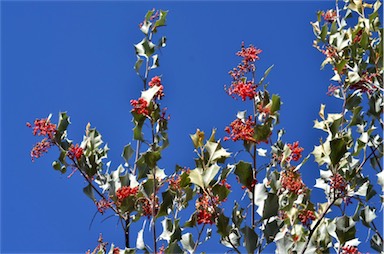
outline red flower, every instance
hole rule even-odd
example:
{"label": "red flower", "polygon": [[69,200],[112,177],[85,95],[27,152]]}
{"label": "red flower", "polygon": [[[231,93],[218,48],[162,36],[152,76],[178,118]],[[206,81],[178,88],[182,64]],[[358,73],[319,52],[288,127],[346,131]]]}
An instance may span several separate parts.
{"label": "red flower", "polygon": [[78,160],[80,159],[83,153],[83,150],[77,143],[76,146],[71,145],[71,147],[69,149],[68,153],[68,157],[73,160],[74,159],[76,158]]}
{"label": "red flower", "polygon": [[311,221],[316,219],[316,217],[313,211],[309,210],[304,210],[299,213],[298,217],[303,225],[307,227],[310,225]]}
{"label": "red flower", "polygon": [[123,186],[116,191],[116,195],[119,201],[121,201],[128,197],[129,196],[133,196],[137,194],[138,192],[138,186],[131,188],[133,187],[127,186]]}
{"label": "red flower", "polygon": [[253,138],[254,132],[254,127],[256,124],[252,119],[251,115],[244,123],[241,119],[237,119],[230,124],[230,126],[225,128],[225,131],[231,136],[227,137],[223,137],[225,141],[231,139],[234,141],[241,140],[245,141],[256,142],[257,141]]}
{"label": "red flower", "polygon": [[301,147],[299,147],[299,143],[298,141],[291,144],[287,144],[291,151],[290,157],[286,159],[289,161],[291,160],[295,161],[298,161],[302,156],[301,154],[304,149]]}
{"label": "red flower", "polygon": [[104,200],[106,199],[102,199],[96,202],[95,203],[97,207],[97,209],[102,215],[108,208],[112,207],[112,204],[114,204],[110,201]]}
{"label": "red flower", "polygon": [[227,89],[227,93],[233,97],[234,98],[235,98],[234,95],[236,95],[242,98],[243,102],[244,101],[248,98],[253,100],[256,94],[256,90],[257,86],[251,81],[248,81],[246,82],[242,80],[238,80],[233,82],[232,82],[231,86]]}
{"label": "red flower", "polygon": [[[39,136],[48,136],[49,139],[53,139],[56,132],[56,124],[52,124],[48,118],[43,118],[45,119],[37,119],[34,121],[33,134],[34,136],[38,135]],[[32,128],[32,125],[28,122],[26,123],[27,127]]]}
{"label": "red flower", "polygon": [[[147,199],[147,198],[140,199],[139,203],[141,207],[142,211],[142,215],[147,216],[147,218],[149,218],[153,216],[153,193],[151,199]],[[156,195],[155,200],[154,209],[155,217],[158,212],[159,208],[159,201],[157,196]]]}
{"label": "red flower", "polygon": [[133,107],[134,107],[131,112],[135,112],[142,115],[147,116],[149,115],[148,107],[148,103],[144,98],[140,98],[137,100],[131,100],[130,102]]}
{"label": "red flower", "polygon": [[243,57],[243,62],[246,63],[251,62],[255,62],[256,60],[260,60],[259,59],[258,53],[259,54],[263,51],[261,50],[256,48],[252,45],[251,45],[247,48],[245,48],[244,43],[245,42],[242,42],[241,51],[239,51],[235,54],[241,57]]}
{"label": "red flower", "polygon": [[41,142],[37,143],[32,149],[30,153],[30,155],[33,162],[36,157],[36,159],[42,156],[42,154],[47,153],[49,148],[50,148],[52,143],[46,138],[44,138]]}
{"label": "red flower", "polygon": [[292,170],[295,168],[292,168],[285,171],[281,172],[281,184],[283,188],[283,189],[287,190],[292,193],[294,193],[298,195],[302,193],[305,189],[305,185],[302,180],[301,176],[297,171],[295,172]]}
{"label": "red flower", "polygon": [[322,15],[325,21],[326,21],[331,23],[335,21],[337,17],[337,15],[336,11],[332,10],[328,10],[324,13],[323,11]]}
{"label": "red flower", "polygon": [[148,83],[150,87],[152,87],[156,86],[160,87],[159,91],[157,92],[155,96],[157,96],[158,99],[160,99],[164,96],[163,89],[163,85],[161,83],[161,78],[158,76],[154,76],[156,77],[153,77],[149,83]]}
{"label": "red flower", "polygon": [[336,174],[330,177],[330,188],[334,190],[336,194],[343,196],[346,195],[347,191],[346,189],[347,187],[347,183],[344,178],[340,174],[336,173]]}
{"label": "red flower", "polygon": [[342,247],[342,254],[361,254],[358,250],[358,248],[354,246],[348,246],[350,245]]}
{"label": "red flower", "polygon": [[227,184],[227,180],[225,179],[224,179],[220,181],[219,185],[222,186],[223,186],[229,190],[230,188],[231,190],[231,186],[228,182]]}
{"label": "red flower", "polygon": [[215,214],[215,208],[219,201],[217,197],[211,198],[208,194],[204,193],[204,194],[200,196],[196,202],[196,210],[198,211],[197,216],[197,220],[198,224],[211,224],[211,226],[214,222]]}

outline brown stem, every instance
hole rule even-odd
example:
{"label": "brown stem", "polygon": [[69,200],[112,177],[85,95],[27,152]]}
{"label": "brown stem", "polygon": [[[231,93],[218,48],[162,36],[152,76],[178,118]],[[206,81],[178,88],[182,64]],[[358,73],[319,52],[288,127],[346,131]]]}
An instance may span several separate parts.
{"label": "brown stem", "polygon": [[253,179],[251,188],[252,192],[252,200],[251,198],[252,206],[251,216],[252,218],[252,229],[256,228],[255,227],[255,201],[255,196],[254,198],[255,192],[255,188],[254,181],[256,178],[257,173],[256,168],[256,152],[257,152],[256,148],[256,144],[254,144],[253,156]]}
{"label": "brown stem", "polygon": [[335,202],[336,200],[336,198],[334,198],[332,202],[328,204],[325,210],[321,215],[319,219],[314,226],[310,231],[309,235],[305,244],[304,248],[301,253],[304,254],[310,242],[313,235],[317,228],[320,224],[323,218],[324,218],[328,211]]}
{"label": "brown stem", "polygon": [[195,252],[199,244],[200,238],[204,229],[206,224],[203,224],[202,228],[201,229],[198,234],[198,237],[193,249],[192,253],[196,253]]}
{"label": "brown stem", "polygon": [[129,213],[125,221],[126,224],[124,229],[125,237],[125,246],[126,248],[130,248],[129,237],[130,239],[130,218]]}

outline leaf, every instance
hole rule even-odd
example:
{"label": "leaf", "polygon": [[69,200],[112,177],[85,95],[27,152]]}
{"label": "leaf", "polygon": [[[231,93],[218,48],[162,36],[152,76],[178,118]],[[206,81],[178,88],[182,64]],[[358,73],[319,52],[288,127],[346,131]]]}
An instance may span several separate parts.
{"label": "leaf", "polygon": [[382,188],[382,192],[384,192],[384,171],[382,171],[379,173],[375,175],[378,177],[378,183],[381,187]]}
{"label": "leaf", "polygon": [[184,249],[188,251],[189,253],[193,253],[194,252],[194,248],[195,244],[193,240],[193,237],[191,233],[187,233],[182,235],[181,243]]}
{"label": "leaf", "polygon": [[238,179],[241,184],[249,189],[251,189],[252,181],[253,183],[253,178],[252,165],[249,163],[242,161],[241,161],[234,165],[236,167],[234,172]]}
{"label": "leaf", "polygon": [[125,146],[123,150],[122,155],[121,155],[127,163],[129,163],[129,159],[131,158],[134,153],[134,151],[131,146],[131,144],[129,144]]}
{"label": "leaf", "polygon": [[158,151],[146,151],[148,152],[144,153],[144,159],[147,166],[151,169],[155,169],[158,161],[161,159],[161,153]]}
{"label": "leaf", "polygon": [[190,171],[189,177],[191,182],[192,183],[202,188],[204,188],[204,182],[202,174],[203,169],[199,168],[197,168],[195,169]]}
{"label": "leaf", "polygon": [[227,152],[226,149],[225,149],[221,147],[220,149],[220,143],[213,142],[209,141],[208,140],[205,146],[209,154],[210,158],[209,157],[210,162],[214,162],[222,158],[226,158],[230,157],[231,153]]}
{"label": "leaf", "polygon": [[217,219],[217,232],[223,237],[225,237],[229,235],[229,227],[228,222],[229,224],[229,218],[227,217],[222,213],[221,212]]}
{"label": "leaf", "polygon": [[173,204],[173,200],[175,197],[175,195],[168,189],[167,191],[162,193],[162,196],[163,200],[160,206],[159,213],[158,211],[157,218],[164,216],[168,215],[168,210],[171,209],[172,211]]}
{"label": "leaf", "polygon": [[272,103],[271,107],[270,111],[271,109],[271,114],[273,114],[277,111],[280,110],[281,103],[280,98],[280,96],[273,94],[272,97]]}
{"label": "leaf", "polygon": [[155,44],[154,44],[150,41],[148,41],[146,37],[142,41],[134,45],[136,53],[136,55],[141,56],[142,56],[148,59],[151,55],[152,56],[155,51]]}
{"label": "leaf", "polygon": [[258,240],[258,236],[255,232],[254,230],[247,226],[241,230],[244,235],[244,245],[247,251],[247,253],[254,253],[255,249],[256,251]]}
{"label": "leaf", "polygon": [[328,24],[324,24],[321,29],[321,32],[319,36],[322,41],[325,42],[326,37],[328,32]]}
{"label": "leaf", "polygon": [[[263,216],[265,202],[264,201],[268,198],[269,194],[266,189],[263,183],[260,183],[255,185],[254,191],[253,196],[254,194],[254,204],[258,206],[257,213],[261,216]],[[272,195],[274,195],[273,193]],[[268,209],[267,207],[266,209]]]}
{"label": "leaf", "polygon": [[204,132],[203,132],[198,129],[197,129],[195,134],[190,134],[190,136],[192,140],[193,144],[195,148],[203,147],[204,136]]}
{"label": "leaf", "polygon": [[168,11],[166,11],[160,10],[160,15],[159,19],[155,22],[153,30],[154,30],[155,33],[157,27],[165,26],[166,22],[166,17],[168,13]]}
{"label": "leaf", "polygon": [[208,187],[210,183],[215,177],[219,171],[220,169],[220,168],[216,163],[214,164],[213,164],[207,169],[203,172],[203,177],[204,187]]}
{"label": "leaf", "polygon": [[377,209],[370,207],[366,206],[362,211],[361,209],[361,215],[362,221],[365,226],[370,227],[370,223],[378,216],[375,214],[375,210]]}
{"label": "leaf", "polygon": [[347,151],[347,146],[343,138],[337,138],[330,141],[330,148],[331,152],[330,153],[330,157],[332,164],[333,165],[335,166],[345,154]]}
{"label": "leaf", "polygon": [[171,239],[172,233],[173,235],[174,229],[173,224],[171,219],[167,218],[166,218],[161,222],[163,229],[163,231],[159,237],[160,240],[165,240],[169,243]]}
{"label": "leaf", "polygon": [[160,66],[159,63],[158,55],[157,54],[152,56],[153,62],[151,67],[149,68],[154,69]]}
{"label": "leaf", "polygon": [[137,60],[134,66],[134,68],[137,74],[140,75],[140,69],[142,65],[143,61],[139,56],[137,56]]}
{"label": "leaf", "polygon": [[274,66],[274,65],[270,66],[264,73],[264,74],[259,83],[260,87],[262,85],[264,81],[267,77]]}
{"label": "leaf", "polygon": [[355,223],[351,217],[345,216],[340,217],[336,218],[336,233],[340,242],[340,244],[344,244],[347,241],[351,240],[355,238],[356,229],[355,227]]}
{"label": "leaf", "polygon": [[372,248],[380,253],[382,253],[384,248],[383,243],[383,242],[378,234],[374,234],[371,239],[370,242],[370,244]]}
{"label": "leaf", "polygon": [[143,228],[138,232],[137,237],[136,244],[136,248],[142,250],[146,249],[145,246],[144,240],[143,236],[145,223],[144,222]]}
{"label": "leaf", "polygon": [[60,171],[61,167],[61,163],[57,161],[55,161],[52,163],[52,167],[56,170]]}
{"label": "leaf", "polygon": [[93,200],[91,201],[96,201],[95,197],[94,196],[93,190],[91,184],[88,184],[84,189],[83,187],[83,192],[91,199]]}
{"label": "leaf", "polygon": [[194,212],[191,216],[189,220],[185,222],[184,226],[182,227],[191,227],[191,228],[196,226],[197,222],[196,224],[196,213],[198,212]]}
{"label": "leaf", "polygon": [[[262,219],[269,219],[270,217],[277,216],[278,214],[279,204],[278,200],[279,200],[277,195],[270,193],[268,193],[268,196],[265,200],[264,208],[263,213]],[[256,193],[255,196],[256,198]]]}
{"label": "leaf", "polygon": [[178,241],[173,241],[172,243],[168,245],[169,246],[165,249],[164,253],[167,254],[183,254],[183,252],[181,248],[179,246],[177,242]]}
{"label": "leaf", "polygon": [[142,98],[149,104],[150,102],[158,91],[160,90],[160,86],[155,86],[151,87],[145,91],[142,91],[141,94],[141,98]]}

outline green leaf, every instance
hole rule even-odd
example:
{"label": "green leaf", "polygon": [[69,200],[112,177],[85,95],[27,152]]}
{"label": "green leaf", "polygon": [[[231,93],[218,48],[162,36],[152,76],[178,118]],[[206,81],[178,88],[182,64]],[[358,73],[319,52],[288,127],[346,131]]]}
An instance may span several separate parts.
{"label": "green leaf", "polygon": [[255,249],[256,251],[258,240],[258,236],[255,232],[254,230],[247,226],[241,230],[244,235],[244,244],[247,251],[247,253],[254,253]]}
{"label": "green leaf", "polygon": [[54,161],[52,164],[52,166],[54,169],[59,171],[61,168],[61,163],[57,161]]}
{"label": "green leaf", "polygon": [[271,107],[270,111],[271,109],[271,114],[273,114],[277,111],[280,110],[281,103],[280,98],[280,96],[273,94],[272,97],[272,103]]}
{"label": "green leaf", "polygon": [[203,132],[198,129],[197,129],[195,134],[190,134],[190,136],[192,140],[193,144],[195,148],[203,147],[204,136],[204,132]]}
{"label": "green leaf", "polygon": [[144,159],[145,154],[141,154],[139,158],[136,163],[138,170],[138,174],[137,179],[139,180],[148,176],[146,175],[149,174],[150,170],[150,169],[146,163],[145,158]]}
{"label": "green leaf", "polygon": [[[268,121],[268,120],[263,124],[256,124],[255,128],[254,129],[254,139],[258,142],[267,142],[271,134],[271,121]],[[271,119],[270,117],[269,119]]]}
{"label": "green leaf", "polygon": [[147,164],[150,169],[154,169],[156,167],[157,163],[161,158],[161,153],[158,151],[149,151],[145,153],[144,156],[145,163]]}
{"label": "green leaf", "polygon": [[343,244],[347,241],[351,240],[355,238],[356,229],[355,227],[355,223],[351,217],[345,216],[340,217],[336,218],[336,233],[338,237],[341,244]]}
{"label": "green leaf", "polygon": [[189,253],[193,253],[194,252],[194,248],[195,244],[193,240],[193,237],[191,233],[187,233],[182,235],[181,243],[184,249],[188,251]]}
{"label": "green leaf", "polygon": [[149,21],[151,16],[152,16],[155,10],[153,9],[151,10],[150,10],[146,13],[145,18],[146,21]]}
{"label": "green leaf", "polygon": [[162,36],[159,41],[158,46],[159,47],[165,47],[166,46],[166,42],[167,40],[165,36]]}
{"label": "green leaf", "polygon": [[338,73],[342,73],[342,71],[347,63],[348,61],[346,59],[342,59],[340,62],[336,63],[336,64],[335,66]]}
{"label": "green leaf", "polygon": [[332,165],[336,165],[345,154],[347,151],[347,146],[343,138],[337,138],[330,141],[330,148],[331,150],[330,154],[330,158],[332,163]]}
{"label": "green leaf", "polygon": [[324,24],[321,29],[320,38],[324,43],[328,32],[328,24]]}
{"label": "green leaf", "polygon": [[361,214],[360,214],[362,221],[363,225],[364,225],[369,228],[370,228],[370,223],[377,217],[375,213],[375,210],[377,209],[370,207],[366,206],[365,208],[361,210]]}
{"label": "green leaf", "polygon": [[242,221],[243,223],[244,218],[243,213],[244,209],[242,208],[239,209],[239,205],[235,200],[235,204],[232,211],[232,221],[236,228],[240,228]]}
{"label": "green leaf", "polygon": [[212,189],[213,194],[218,196],[219,197],[219,201],[222,201],[226,199],[231,191],[225,187],[226,186],[216,184]]}
{"label": "green leaf", "polygon": [[359,106],[360,105],[362,101],[362,97],[361,93],[357,92],[355,92],[353,93],[348,95],[346,101],[345,108],[349,110],[353,110],[354,108]]}
{"label": "green leaf", "polygon": [[219,171],[220,169],[220,167],[215,163],[214,163],[207,169],[203,172],[203,177],[204,187],[208,187],[210,183],[215,177]]}
{"label": "green leaf", "polygon": [[134,153],[134,151],[131,146],[131,144],[129,144],[125,146],[121,156],[122,156],[127,163],[129,163],[129,159],[131,158]]}
{"label": "green leaf", "polygon": [[136,55],[145,57],[147,59],[154,54],[155,50],[155,44],[154,44],[150,41],[148,41],[146,37],[142,41],[134,45],[136,53]]}
{"label": "green leaf", "polygon": [[251,164],[243,161],[241,161],[236,164],[236,168],[234,172],[237,177],[238,177],[239,181],[241,184],[249,189],[251,189],[252,182],[254,177],[253,178],[252,166]]}
{"label": "green leaf", "polygon": [[223,237],[225,237],[229,235],[229,232],[230,228],[228,224],[229,222],[229,218],[227,217],[222,213],[221,212],[217,219],[217,232]]}
{"label": "green leaf", "polygon": [[275,220],[271,222],[266,224],[264,231],[263,231],[265,239],[266,239],[267,243],[270,243],[274,241],[276,235],[279,231],[279,229],[283,226],[282,224],[279,228],[278,224],[276,220]]}
{"label": "green leaf", "polygon": [[196,216],[197,218],[196,213],[197,213],[196,211],[189,217],[191,218],[187,221],[185,223],[183,227],[189,227],[191,228],[196,226],[197,225]]}
{"label": "green leaf", "polygon": [[134,66],[134,68],[137,74],[140,75],[140,69],[142,65],[143,61],[139,56],[137,56],[137,60]]}
{"label": "green leaf", "polygon": [[91,201],[95,201],[96,200],[94,196],[93,190],[91,184],[88,184],[84,189],[83,187],[83,192],[91,199],[93,200]]}
{"label": "green leaf", "polygon": [[374,234],[371,239],[370,242],[370,244],[372,248],[380,253],[382,253],[384,249],[383,242],[378,234]]}
{"label": "green leaf", "polygon": [[166,11],[160,10],[160,15],[159,19],[155,22],[153,30],[154,30],[155,33],[157,27],[165,26],[166,24],[166,17],[168,13],[168,11]]}
{"label": "green leaf", "polygon": [[158,55],[157,54],[152,56],[153,62],[151,67],[149,68],[154,69],[160,66],[159,61]]}
{"label": "green leaf", "polygon": [[265,202],[264,206],[262,219],[269,219],[270,217],[277,216],[278,214],[279,207],[278,196],[274,194],[270,193],[268,193],[268,196]]}
{"label": "green leaf", "polygon": [[267,77],[274,66],[273,64],[272,66],[271,66],[265,71],[263,76],[260,81],[259,84],[261,86]]}
{"label": "green leaf", "polygon": [[170,243],[166,249],[165,249],[164,253],[167,254],[183,254],[183,251],[178,244],[178,241],[173,241],[175,242]]}
{"label": "green leaf", "polygon": [[165,240],[169,243],[171,239],[171,237],[174,232],[174,228],[172,220],[168,218],[166,218],[161,222],[163,229],[163,231],[159,237],[159,239],[164,240]]}
{"label": "green leaf", "polygon": [[195,169],[190,171],[189,177],[191,182],[192,183],[202,188],[206,187],[204,186],[203,173],[203,169],[199,168],[198,168]]}
{"label": "green leaf", "polygon": [[173,204],[173,200],[175,197],[175,195],[168,189],[167,191],[162,193],[162,196],[163,200],[160,206],[159,213],[158,211],[157,218],[164,216],[168,215],[168,210],[171,209],[172,211]]}

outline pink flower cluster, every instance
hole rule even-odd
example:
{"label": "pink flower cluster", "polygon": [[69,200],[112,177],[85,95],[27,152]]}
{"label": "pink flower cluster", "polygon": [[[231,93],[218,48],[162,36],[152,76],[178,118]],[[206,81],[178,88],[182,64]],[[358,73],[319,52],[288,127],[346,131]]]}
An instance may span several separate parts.
{"label": "pink flower cluster", "polygon": [[305,184],[303,183],[301,175],[296,171],[294,171],[294,167],[291,168],[281,172],[281,183],[283,190],[287,190],[291,193],[295,193],[297,195],[301,194],[306,188]]}
{"label": "pink flower cluster", "polygon": [[311,221],[315,220],[316,218],[316,217],[313,211],[309,210],[304,210],[299,213],[298,217],[302,224],[307,227],[310,225]]}
{"label": "pink flower cluster", "polygon": [[107,209],[112,207],[113,202],[105,200],[106,199],[102,199],[100,200],[96,202],[95,202],[98,212],[100,212],[102,215]]}
{"label": "pink flower cluster", "polygon": [[76,146],[72,145],[71,146],[68,151],[68,157],[73,160],[74,159],[79,160],[81,157],[83,153],[83,150],[77,143]]}
{"label": "pink flower cluster", "polygon": [[138,192],[138,187],[133,187],[133,188],[129,186],[123,186],[116,191],[116,195],[119,201],[121,201],[125,199],[125,198],[129,196],[133,196],[137,194]]}
{"label": "pink flower cluster", "polygon": [[331,9],[332,10],[328,10],[324,13],[323,11],[322,16],[323,17],[325,21],[332,23],[333,22],[337,19],[337,15],[336,11],[335,11]]}
{"label": "pink flower cluster", "polygon": [[299,147],[299,143],[298,141],[291,144],[287,144],[291,151],[290,157],[286,159],[289,161],[293,160],[294,161],[298,161],[302,156],[301,154],[304,149],[301,147]]}
{"label": "pink flower cluster", "polygon": [[340,253],[345,254],[361,254],[358,250],[358,248],[354,246],[348,246],[350,245],[342,247],[342,252]]}
{"label": "pink flower cluster", "polygon": [[198,224],[209,224],[211,225],[215,223],[216,209],[216,205],[220,203],[218,197],[212,197],[205,193],[204,194],[200,196],[196,202],[196,210],[198,211],[197,216],[197,220]]}

